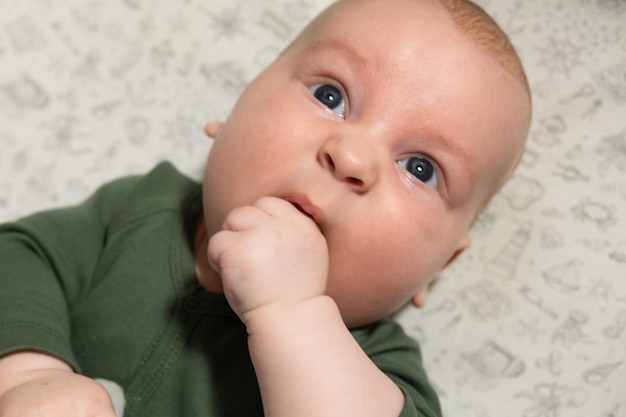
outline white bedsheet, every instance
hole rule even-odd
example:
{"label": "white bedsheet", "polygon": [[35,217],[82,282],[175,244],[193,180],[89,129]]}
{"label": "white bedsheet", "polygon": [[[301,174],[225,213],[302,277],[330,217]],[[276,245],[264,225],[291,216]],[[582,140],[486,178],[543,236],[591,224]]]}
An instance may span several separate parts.
{"label": "white bedsheet", "polygon": [[[529,75],[535,103],[534,121],[526,157],[510,184],[493,201],[473,229],[474,245],[439,281],[424,311],[405,310],[397,317],[422,344],[426,366],[441,397],[446,416],[483,417],[626,416],[626,2],[622,0],[481,0],[517,44]],[[161,159],[170,159],[185,172],[197,178],[210,143],[201,132],[205,121],[223,118],[242,88],[328,0],[63,0],[0,0],[0,220],[7,220],[43,208],[78,202],[103,181],[126,174],[144,172]]]}

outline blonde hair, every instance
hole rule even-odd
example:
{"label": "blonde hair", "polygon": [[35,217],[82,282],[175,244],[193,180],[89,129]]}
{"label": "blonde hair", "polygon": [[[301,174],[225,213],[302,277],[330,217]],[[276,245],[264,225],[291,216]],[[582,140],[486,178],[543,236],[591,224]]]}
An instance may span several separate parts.
{"label": "blonde hair", "polygon": [[524,69],[518,54],[509,37],[501,28],[498,24],[483,8],[469,0],[437,0],[438,3],[443,6],[459,29],[472,41],[481,47],[510,74],[520,82],[530,98],[530,89],[528,80]]}

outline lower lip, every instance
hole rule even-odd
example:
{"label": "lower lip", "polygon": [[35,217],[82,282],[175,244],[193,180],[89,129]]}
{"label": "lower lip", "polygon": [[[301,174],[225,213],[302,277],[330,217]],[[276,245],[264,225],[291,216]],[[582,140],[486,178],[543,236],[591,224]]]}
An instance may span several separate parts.
{"label": "lower lip", "polygon": [[313,217],[303,209],[299,204],[295,203],[291,203],[292,205],[302,213],[307,216],[311,218]]}
{"label": "lower lip", "polygon": [[292,201],[286,200],[291,204],[300,212],[304,215],[311,219],[321,231],[321,227],[320,225],[316,220],[313,215],[312,215],[303,209],[303,207],[299,204]]}

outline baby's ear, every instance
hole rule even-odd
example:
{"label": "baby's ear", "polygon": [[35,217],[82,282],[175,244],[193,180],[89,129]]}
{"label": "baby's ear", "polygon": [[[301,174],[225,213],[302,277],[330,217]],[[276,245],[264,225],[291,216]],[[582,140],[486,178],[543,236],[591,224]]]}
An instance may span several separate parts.
{"label": "baby's ear", "polygon": [[471,246],[471,238],[469,235],[465,235],[458,244],[457,248],[441,269],[439,271],[437,275],[440,275],[444,271],[451,265],[452,265],[457,258],[467,249]]}
{"label": "baby's ear", "polygon": [[221,122],[210,122],[205,125],[204,130],[205,134],[209,137],[215,139],[218,134],[222,124]]}
{"label": "baby's ear", "polygon": [[411,300],[412,304],[417,308],[422,308],[425,306],[428,293],[428,287],[421,290],[416,294],[415,294]]}
{"label": "baby's ear", "polygon": [[[438,276],[454,262],[459,256],[459,255],[469,247],[471,243],[471,239],[468,234],[461,239],[457,248],[452,255],[446,262],[436,275]],[[430,286],[429,284],[414,295],[411,300],[413,305],[417,308],[423,308],[426,303],[428,292]]]}

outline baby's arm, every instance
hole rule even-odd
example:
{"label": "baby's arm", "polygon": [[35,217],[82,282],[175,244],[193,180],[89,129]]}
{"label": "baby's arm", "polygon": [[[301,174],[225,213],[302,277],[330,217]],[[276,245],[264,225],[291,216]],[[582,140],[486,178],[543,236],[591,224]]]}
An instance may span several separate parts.
{"label": "baby's arm", "polygon": [[325,241],[313,222],[284,200],[264,197],[253,206],[234,210],[227,219],[223,230],[211,239],[209,253],[212,264],[221,272],[225,293],[231,305],[246,324],[249,335],[249,348],[260,386],[266,416],[329,416],[348,415],[371,416],[398,416],[404,404],[403,393],[367,356],[356,342],[344,324],[335,302],[324,294],[328,269],[328,255]]}
{"label": "baby's arm", "polygon": [[[90,284],[94,269],[99,261],[111,214],[116,207],[113,202],[122,201],[133,181],[126,179],[104,187],[79,206],[38,213],[15,222],[0,225],[0,417],[47,416],[92,416],[113,417],[114,413],[108,394],[97,382],[73,372],[77,365],[72,354],[68,305],[78,300]],[[38,352],[53,352],[55,356]]]}
{"label": "baby's arm", "polygon": [[29,351],[21,351],[0,357],[0,417],[55,417],[59,416],[78,417],[116,417],[108,392],[99,384],[93,380],[77,374],[64,362],[47,354]]}

